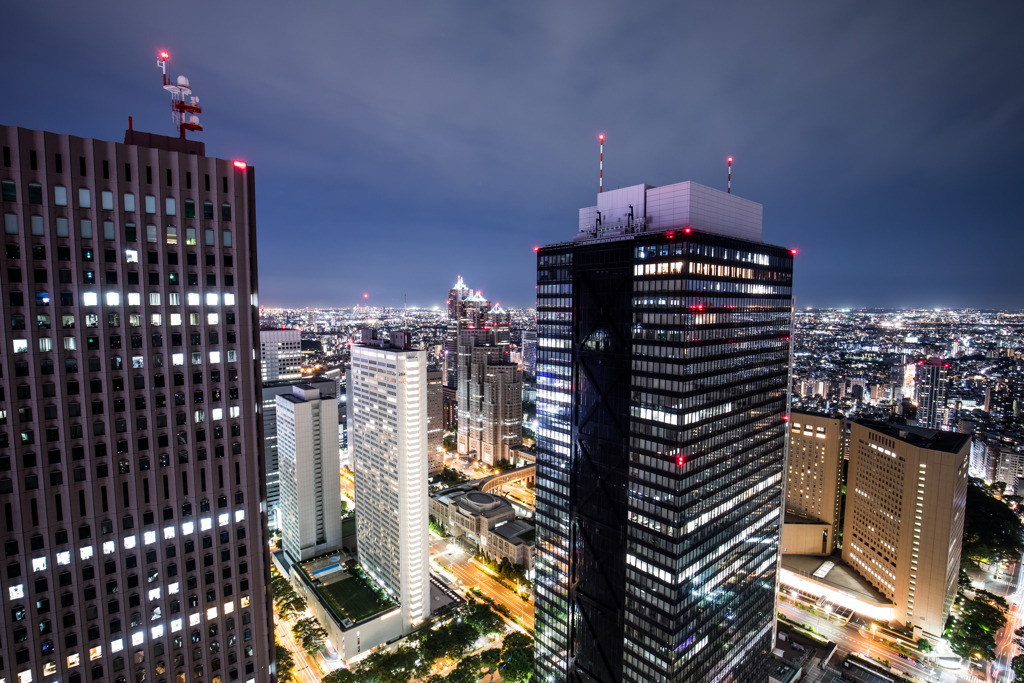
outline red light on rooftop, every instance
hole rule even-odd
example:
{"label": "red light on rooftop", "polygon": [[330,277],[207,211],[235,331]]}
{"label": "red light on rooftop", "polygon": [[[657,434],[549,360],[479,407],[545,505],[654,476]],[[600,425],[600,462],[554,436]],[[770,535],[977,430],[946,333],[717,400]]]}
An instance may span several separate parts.
{"label": "red light on rooftop", "polygon": [[539,252],[540,247],[539,246],[535,246],[533,249],[535,252]]}
{"label": "red light on rooftop", "polygon": [[688,225],[684,230],[684,233],[689,234],[693,231],[692,230]]}
{"label": "red light on rooftop", "polygon": [[160,59],[165,61],[169,59],[169,53],[166,51],[160,51],[159,54]]}
{"label": "red light on rooftop", "polygon": [[364,294],[364,299],[368,299],[368,294]]}
{"label": "red light on rooftop", "polygon": [[605,134],[599,134],[599,136],[598,136],[600,141],[603,141],[605,136],[603,135]]}
{"label": "red light on rooftop", "polygon": [[730,164],[733,160],[733,158],[732,157],[728,157],[727,160]]}
{"label": "red light on rooftop", "polygon": [[799,250],[793,249],[790,250],[792,256],[793,255],[797,255],[798,251]]}
{"label": "red light on rooftop", "polygon": [[234,167],[241,170],[246,170],[247,166],[246,162],[238,160],[237,160],[233,162]]}
{"label": "red light on rooftop", "polygon": [[788,422],[790,419],[791,418],[787,415],[785,415],[781,418],[784,422]]}

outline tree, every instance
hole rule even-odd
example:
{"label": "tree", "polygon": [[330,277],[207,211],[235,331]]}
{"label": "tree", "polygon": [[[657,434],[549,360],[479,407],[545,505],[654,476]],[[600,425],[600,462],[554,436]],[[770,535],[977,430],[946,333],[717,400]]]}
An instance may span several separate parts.
{"label": "tree", "polygon": [[447,679],[448,683],[476,683],[480,677],[481,666],[479,657],[472,656],[461,659],[455,669],[449,673]]}
{"label": "tree", "polygon": [[484,636],[501,632],[504,628],[504,623],[500,616],[496,614],[490,606],[484,603],[473,602],[463,607],[462,610],[463,618],[471,624],[480,635]]}
{"label": "tree", "polygon": [[322,683],[362,683],[362,679],[350,670],[344,669],[337,669],[325,675],[322,680]]}
{"label": "tree", "polygon": [[306,602],[294,589],[289,581],[279,574],[272,577],[272,596],[276,611],[284,620],[292,620],[306,610]]}
{"label": "tree", "polygon": [[1005,503],[992,496],[979,481],[972,479],[968,486],[962,547],[962,563],[967,568],[980,569],[980,565],[989,563],[1001,557],[1019,556],[1024,544],[1024,530],[1016,513]]}
{"label": "tree", "polygon": [[1024,655],[1017,655],[1012,659],[1011,668],[1015,676],[1015,680],[1024,680]]}
{"label": "tree", "polygon": [[408,683],[416,671],[416,663],[419,658],[419,651],[412,647],[400,647],[395,651],[379,650],[372,653],[360,665],[357,672],[362,679],[379,683]]}
{"label": "tree", "polygon": [[949,639],[951,647],[955,653],[965,658],[977,655],[989,661],[995,660],[995,633],[1006,625],[1007,620],[1005,607],[998,603],[1002,602],[1005,606],[1005,601],[985,591],[978,591],[978,595],[975,599],[967,600],[963,603],[960,616],[956,628],[950,635]]}
{"label": "tree", "polygon": [[525,683],[532,678],[534,669],[534,653],[533,640],[527,635],[516,632],[506,636],[501,653],[500,672],[504,681],[511,683]]}
{"label": "tree", "polygon": [[1017,647],[1019,652],[1024,652],[1024,627],[1018,627],[1014,632],[1014,637],[1013,642]]}
{"label": "tree", "polygon": [[279,644],[276,644],[276,657],[278,680],[283,683],[292,679],[292,671],[294,667],[294,660],[290,652]]}
{"label": "tree", "polygon": [[933,647],[929,640],[923,637],[917,641],[917,648],[920,652],[924,653],[928,653],[933,651]]}
{"label": "tree", "polygon": [[491,678],[492,678],[500,663],[501,655],[501,649],[497,648],[492,648],[483,651],[479,656],[481,668],[489,669]]}
{"label": "tree", "polygon": [[293,627],[292,631],[293,635],[300,645],[308,654],[313,655],[322,647],[328,635],[328,633],[314,617],[308,617],[298,621]]}

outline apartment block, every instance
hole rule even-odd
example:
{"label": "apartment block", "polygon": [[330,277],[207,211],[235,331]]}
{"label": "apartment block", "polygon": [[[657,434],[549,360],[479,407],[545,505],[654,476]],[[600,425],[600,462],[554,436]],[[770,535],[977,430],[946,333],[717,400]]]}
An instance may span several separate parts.
{"label": "apartment block", "polygon": [[265,382],[300,379],[301,375],[301,368],[303,364],[301,350],[301,331],[296,329],[282,329],[280,330],[260,330],[260,337],[262,368],[262,377]]}

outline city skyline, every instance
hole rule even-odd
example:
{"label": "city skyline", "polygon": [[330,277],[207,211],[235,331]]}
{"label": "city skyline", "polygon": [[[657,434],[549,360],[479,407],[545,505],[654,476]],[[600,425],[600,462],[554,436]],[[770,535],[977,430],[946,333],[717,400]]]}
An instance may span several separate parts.
{"label": "city skyline", "polygon": [[[732,191],[771,208],[764,218],[767,238],[799,250],[803,270],[794,292],[797,307],[881,306],[1019,308],[1022,279],[1011,258],[1023,247],[1013,190],[1022,178],[1012,161],[1024,141],[1017,126],[1023,102],[1011,87],[1022,60],[1012,30],[1021,24],[1021,7],[993,7],[985,15],[949,4],[933,6],[925,19],[896,8],[819,7],[812,13],[742,4],[698,10],[652,5],[637,13],[608,4],[578,14],[546,9],[518,17],[496,7],[462,11],[451,5],[386,14],[352,8],[309,10],[282,17],[258,4],[241,17],[227,8],[204,8],[204,21],[187,27],[171,26],[162,8],[111,5],[51,12],[32,5],[13,6],[8,19],[22,28],[0,47],[0,58],[33,67],[10,71],[3,123],[99,139],[118,139],[131,114],[139,130],[173,134],[154,59],[156,49],[170,50],[169,75],[187,74],[203,103],[205,131],[194,136],[229,158],[242,158],[262,169],[276,194],[260,203],[261,242],[276,258],[262,264],[264,304],[287,306],[356,304],[365,292],[376,305],[441,305],[440,296],[457,273],[507,306],[532,304],[532,249],[560,232],[598,183],[597,133],[606,133],[605,189],[685,177],[724,190],[727,156],[734,156]],[[383,279],[369,258],[380,230],[394,232],[390,256],[402,277]],[[313,286],[311,272],[345,260],[328,287]],[[119,37],[95,51],[86,40],[117,25]],[[956,249],[964,232],[980,242],[1000,243],[1001,249]],[[611,99],[644,100],[655,106],[607,108]],[[420,260],[449,266],[417,273]],[[70,96],[77,104],[73,121],[62,103]]]}

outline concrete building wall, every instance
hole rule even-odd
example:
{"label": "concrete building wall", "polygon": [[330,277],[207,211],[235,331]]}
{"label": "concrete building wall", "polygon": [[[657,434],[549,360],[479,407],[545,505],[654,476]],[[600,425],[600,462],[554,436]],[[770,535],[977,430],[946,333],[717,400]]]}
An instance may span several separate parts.
{"label": "concrete building wall", "polygon": [[809,523],[784,523],[782,531],[781,552],[785,554],[812,555],[829,555],[833,549],[833,525],[826,523]]}
{"label": "concrete building wall", "polygon": [[262,364],[262,377],[264,382],[299,379],[301,375],[300,369],[302,365],[301,346],[301,331],[296,329],[287,329],[283,330],[260,330],[260,337]]}
{"label": "concrete building wall", "polygon": [[903,624],[916,626],[935,637],[941,635],[955,595],[958,575],[966,498],[970,441],[967,436],[944,432],[947,437],[942,448],[921,447],[922,440],[935,431],[921,428],[852,423],[844,534],[843,559],[894,603],[894,619]]}
{"label": "concrete building wall", "polygon": [[[786,491],[786,512],[821,521],[829,527],[829,536],[827,549],[824,554],[829,554],[836,547],[841,515],[842,472],[843,464],[843,445],[846,429],[845,418],[792,410],[790,428]],[[819,541],[815,554],[822,554]]]}

